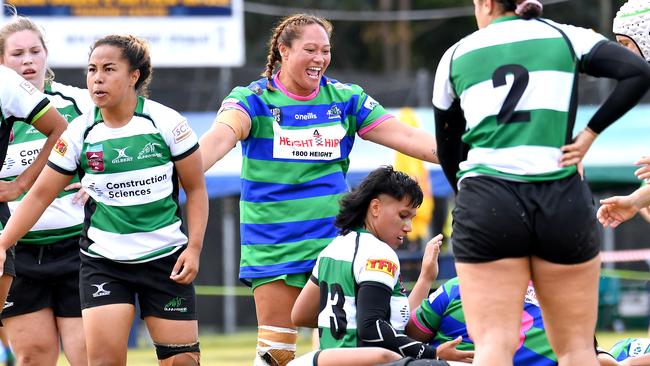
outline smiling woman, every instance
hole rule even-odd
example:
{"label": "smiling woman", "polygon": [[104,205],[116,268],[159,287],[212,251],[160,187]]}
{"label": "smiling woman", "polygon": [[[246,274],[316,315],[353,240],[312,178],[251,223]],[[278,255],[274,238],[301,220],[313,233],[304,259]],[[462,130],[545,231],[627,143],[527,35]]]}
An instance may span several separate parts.
{"label": "smiling woman", "polygon": [[223,102],[213,126],[201,139],[204,170],[209,169],[241,140],[243,150],[241,205],[241,250],[240,279],[253,287],[259,330],[257,360],[258,364],[275,363],[283,366],[293,358],[295,352],[296,330],[290,319],[290,311],[301,289],[305,284],[319,252],[338,234],[333,220],[338,210],[338,201],[347,190],[345,178],[349,164],[349,157],[356,135],[423,160],[437,162],[435,139],[429,133],[403,124],[390,114],[358,85],[345,84],[324,75],[330,63],[332,25],[326,20],[312,15],[296,14],[281,20],[272,32],[263,78],[245,87],[236,87]]}

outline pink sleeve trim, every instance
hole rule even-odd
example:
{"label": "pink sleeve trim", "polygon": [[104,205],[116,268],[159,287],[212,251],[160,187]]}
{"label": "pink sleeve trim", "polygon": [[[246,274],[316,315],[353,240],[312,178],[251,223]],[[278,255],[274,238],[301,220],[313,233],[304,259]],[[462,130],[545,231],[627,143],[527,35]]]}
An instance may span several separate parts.
{"label": "pink sleeve trim", "polygon": [[363,135],[373,129],[386,120],[392,118],[394,118],[394,116],[390,114],[385,114],[374,121],[369,125],[365,127],[358,131],[358,135],[363,138]]}
{"label": "pink sleeve trim", "polygon": [[226,107],[230,107],[235,108],[242,111],[243,112],[248,115],[248,112],[242,106],[237,103],[229,102],[222,104],[221,110],[222,109],[224,109]]}
{"label": "pink sleeve trim", "polygon": [[433,335],[434,333],[420,322],[417,317],[415,312],[413,312],[410,318],[412,322],[418,329],[424,333],[429,335]]}

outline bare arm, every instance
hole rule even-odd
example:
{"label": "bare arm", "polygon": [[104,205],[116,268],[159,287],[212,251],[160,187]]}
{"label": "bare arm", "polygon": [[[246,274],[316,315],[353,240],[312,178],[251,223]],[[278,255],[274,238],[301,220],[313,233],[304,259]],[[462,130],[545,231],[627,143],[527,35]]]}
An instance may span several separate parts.
{"label": "bare arm", "polygon": [[414,311],[428,295],[433,283],[437,277],[439,270],[438,263],[438,259],[443,238],[442,234],[439,234],[426,244],[425,251],[423,256],[420,274],[409,296],[409,304],[411,311]]}
{"label": "bare arm", "polygon": [[437,144],[434,136],[423,129],[415,128],[400,122],[397,118],[393,117],[384,121],[362,136],[366,139],[390,148],[410,156],[421,160],[439,164],[437,152]]}
{"label": "bare arm", "polygon": [[631,194],[626,196],[616,196],[601,200],[601,207],[598,209],[597,216],[602,225],[606,227],[610,226],[615,227],[635,216],[640,209],[650,206],[650,185],[646,185],[638,189]]}
{"label": "bare arm", "polygon": [[313,328],[318,328],[318,319],[320,300],[320,289],[313,281],[308,280],[305,286],[300,293],[295,303],[291,312],[291,318],[293,323],[298,326]]}
{"label": "bare arm", "polygon": [[178,283],[187,284],[192,282],[198,273],[200,252],[202,248],[205,231],[207,225],[208,211],[208,199],[202,167],[201,151],[197,150],[188,156],[174,163],[178,173],[180,182],[186,194],[187,200],[186,204],[188,224],[188,243],[187,247],[179,257],[172,271],[170,278]]}
{"label": "bare arm", "polygon": [[12,201],[28,190],[33,185],[46,163],[48,156],[57,140],[67,127],[67,123],[55,108],[51,107],[39,118],[33,122],[33,126],[47,137],[45,144],[32,164],[17,177],[14,181],[8,182],[3,182],[0,186],[0,201],[5,202]]}
{"label": "bare arm", "polygon": [[4,251],[16,243],[24,234],[28,232],[37,221],[45,210],[52,202],[60,191],[68,184],[73,176],[62,174],[49,167],[45,167],[32,187],[22,201],[15,212],[11,216],[0,237],[0,248]]}
{"label": "bare arm", "polygon": [[218,116],[210,129],[200,139],[200,143],[203,160],[203,171],[206,171],[222,158],[236,145],[237,141],[247,138],[251,127],[251,121],[249,116],[241,110],[235,109],[223,110]]}

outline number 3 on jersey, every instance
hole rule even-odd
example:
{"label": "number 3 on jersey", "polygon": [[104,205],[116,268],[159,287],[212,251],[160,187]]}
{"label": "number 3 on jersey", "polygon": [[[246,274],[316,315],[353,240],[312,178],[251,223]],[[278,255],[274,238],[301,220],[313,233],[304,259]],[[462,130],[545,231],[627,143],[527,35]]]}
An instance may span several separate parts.
{"label": "number 3 on jersey", "polygon": [[500,124],[520,122],[530,122],[531,115],[529,111],[514,111],[517,105],[521,99],[529,83],[529,71],[524,67],[517,64],[510,64],[501,66],[495,70],[492,76],[493,87],[496,88],[506,85],[506,76],[511,73],[514,78],[512,86],[497,116],[497,123]]}
{"label": "number 3 on jersey", "polygon": [[346,334],[347,322],[346,314],[344,309],[345,297],[343,289],[341,285],[337,283],[333,283],[330,287],[327,282],[321,282],[319,286],[320,288],[320,313],[330,304],[331,308],[330,322],[329,326],[332,337],[338,340],[342,338]]}

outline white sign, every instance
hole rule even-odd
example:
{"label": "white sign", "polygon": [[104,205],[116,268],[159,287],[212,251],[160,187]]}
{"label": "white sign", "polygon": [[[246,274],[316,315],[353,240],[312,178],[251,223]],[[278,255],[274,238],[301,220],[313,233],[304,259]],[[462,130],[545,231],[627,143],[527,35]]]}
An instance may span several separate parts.
{"label": "white sign", "polygon": [[[16,5],[19,14],[28,16],[44,29],[49,55],[49,64],[53,67],[86,67],[91,44],[96,40],[108,34],[130,34],[147,39],[150,44],[153,67],[231,67],[242,66],[245,61],[244,49],[243,8],[242,0],[221,0],[219,9],[226,9],[226,14],[202,15],[193,9],[211,9],[210,5],[198,8],[183,4],[196,4],[197,0],[176,0],[174,6],[147,9],[147,0],[129,1],[94,0],[96,7],[91,9],[77,5],[56,6],[67,1],[38,0],[9,0],[5,2]],[[88,16],[88,14],[128,14],[119,16]],[[137,13],[157,16],[130,16]],[[71,1],[70,4],[85,4],[89,3]],[[190,11],[195,11],[193,15],[181,15]],[[139,9],[133,6],[136,2],[141,12],[134,12]],[[49,10],[51,14],[43,14]]]}

